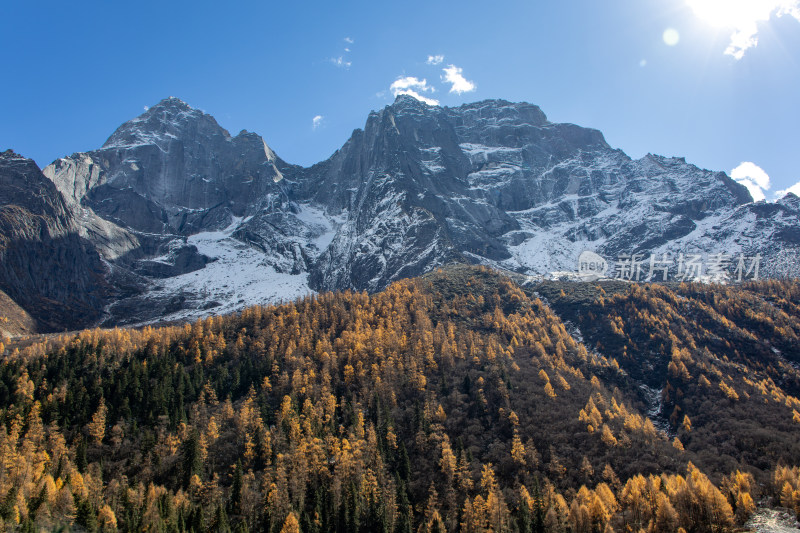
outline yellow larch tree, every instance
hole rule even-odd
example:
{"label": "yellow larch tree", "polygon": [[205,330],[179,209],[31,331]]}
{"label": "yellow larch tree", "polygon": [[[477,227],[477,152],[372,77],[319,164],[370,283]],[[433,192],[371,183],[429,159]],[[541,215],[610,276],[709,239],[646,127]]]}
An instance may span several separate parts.
{"label": "yellow larch tree", "polygon": [[104,398],[101,398],[99,406],[97,410],[92,417],[91,421],[88,425],[88,430],[90,435],[95,443],[95,444],[100,445],[104,437],[106,429],[106,423],[107,409]]}

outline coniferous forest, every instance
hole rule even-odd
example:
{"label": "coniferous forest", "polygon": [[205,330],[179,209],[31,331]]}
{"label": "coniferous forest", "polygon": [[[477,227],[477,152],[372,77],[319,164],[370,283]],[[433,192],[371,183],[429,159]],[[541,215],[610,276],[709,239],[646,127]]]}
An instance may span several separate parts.
{"label": "coniferous forest", "polygon": [[393,284],[381,293],[326,293],[279,306],[250,308],[233,315],[170,326],[91,331],[26,340],[6,338],[0,376],[0,529],[21,531],[364,532],[736,532],[759,505],[800,509],[800,284],[792,281],[762,281],[737,285],[543,282],[525,286],[486,268],[457,266]]}

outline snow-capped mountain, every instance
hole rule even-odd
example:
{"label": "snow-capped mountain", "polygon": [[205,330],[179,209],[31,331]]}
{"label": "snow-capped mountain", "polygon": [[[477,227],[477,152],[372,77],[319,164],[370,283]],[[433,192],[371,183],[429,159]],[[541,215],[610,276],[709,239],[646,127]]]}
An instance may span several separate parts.
{"label": "snow-capped mountain", "polygon": [[299,172],[276,156],[260,136],[244,131],[233,137],[210,116],[175,98],[168,98],[118,128],[100,149],[56,160],[42,171],[55,183],[78,220],[82,221],[82,234],[95,245],[107,261],[110,275],[125,294],[110,300],[106,310],[106,323],[125,323],[180,318],[236,309],[246,304],[292,299],[309,291],[306,273],[335,221],[320,215],[318,208],[301,209],[292,198],[293,184],[283,176]]}
{"label": "snow-capped mountain", "polygon": [[[581,250],[593,250],[607,257],[659,249],[691,234],[706,253],[718,248],[700,240],[715,228],[700,224],[710,217],[722,217],[752,200],[747,190],[722,173],[702,170],[681,160],[649,155],[637,162],[607,144],[600,132],[568,124],[551,124],[537,106],[489,100],[453,108],[434,107],[403,95],[393,105],[370,115],[364,132],[359,131],[329,160],[309,169],[307,181],[316,192],[314,200],[330,199],[329,209],[347,209],[351,215],[313,271],[312,280],[319,288],[332,289],[347,286],[375,290],[398,278],[423,273],[434,266],[457,259],[487,264],[527,274],[574,270]],[[680,242],[682,247],[692,247],[696,242]],[[697,235],[698,224],[708,230]]]}
{"label": "snow-capped mountain", "polygon": [[68,200],[89,208],[102,217],[135,231],[160,234],[191,234],[204,229],[226,227],[233,216],[243,217],[254,207],[254,201],[271,195],[280,199],[285,198],[280,183],[282,176],[279,167],[287,167],[258,135],[244,131],[233,137],[210,116],[189,106],[176,98],[169,98],[119,127],[99,150],[60,159],[45,169],[45,173],[53,180]]}
{"label": "snow-capped mountain", "polygon": [[396,279],[418,275],[453,261],[479,263],[530,275],[575,270],[579,253],[589,249],[612,261],[620,254],[736,253],[762,256],[762,275],[800,275],[800,200],[791,195],[775,204],[753,203],[748,191],[723,173],[702,170],[680,159],[649,155],[637,161],[608,145],[599,131],[568,124],[551,123],[534,104],[489,100],[451,108],[428,105],[408,96],[399,96],[393,104],[369,115],[366,123],[331,158],[306,169],[282,161],[258,135],[244,131],[233,137],[210,116],[170,97],[118,128],[100,149],[57,160],[43,171],[61,193],[82,238],[92,243],[106,261],[106,277],[118,290],[107,302],[105,324],[120,324],[191,318],[299,296],[312,291],[352,288],[377,291]]}

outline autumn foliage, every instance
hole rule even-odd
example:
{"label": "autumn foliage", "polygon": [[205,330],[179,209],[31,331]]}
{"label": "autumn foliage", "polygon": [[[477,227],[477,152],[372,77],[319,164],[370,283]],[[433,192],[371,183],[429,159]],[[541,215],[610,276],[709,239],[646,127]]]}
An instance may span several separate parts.
{"label": "autumn foliage", "polygon": [[[735,288],[714,295],[699,287],[635,289],[588,297],[582,313],[595,319],[565,321],[557,300],[572,297],[561,286],[547,304],[534,292],[486,269],[460,267],[418,279],[398,282],[379,294],[345,292],[319,295],[281,306],[250,308],[238,314],[164,328],[97,330],[46,340],[9,353],[0,368],[0,519],[4,528],[51,529],[74,526],[96,531],[374,531],[397,532],[426,531],[731,531],[751,514],[760,495],[772,496],[791,509],[800,505],[797,467],[786,467],[794,448],[782,448],[783,439],[800,437],[800,425],[791,418],[800,405],[795,396],[796,375],[776,363],[754,363],[743,347],[752,342],[739,322],[762,323],[739,308]],[[764,423],[772,430],[746,450],[726,446],[724,459],[710,457],[703,447],[727,432],[712,421],[716,404],[723,415],[730,409],[770,409]],[[797,293],[774,291],[787,301],[775,300],[772,335],[797,333]],[[644,354],[653,374],[641,382],[655,391],[656,413],[635,378],[637,356]],[[694,302],[696,328],[689,328],[680,294]],[[772,299],[769,287],[754,286],[746,293]],[[722,327],[737,328],[730,341],[720,335]]]}

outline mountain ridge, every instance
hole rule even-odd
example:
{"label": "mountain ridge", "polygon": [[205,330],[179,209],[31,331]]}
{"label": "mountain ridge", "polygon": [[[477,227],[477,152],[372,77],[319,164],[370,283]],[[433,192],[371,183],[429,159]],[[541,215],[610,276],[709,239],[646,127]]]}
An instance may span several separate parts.
{"label": "mountain ridge", "polygon": [[238,309],[246,305],[291,299],[309,292],[350,288],[376,291],[401,278],[417,276],[450,262],[481,264],[538,278],[575,269],[578,254],[588,249],[612,261],[622,254],[725,253],[763,256],[762,274],[769,277],[800,275],[800,204],[789,199],[766,205],[753,203],[748,190],[723,173],[700,169],[682,159],[649,154],[636,160],[609,146],[599,130],[551,122],[537,105],[488,99],[455,107],[431,106],[402,94],[391,105],[370,113],[363,128],[355,129],[346,142],[326,160],[305,168],[282,161],[259,135],[244,130],[234,137],[209,115],[172,96],[118,127],[99,149],[58,159],[42,171],[60,191],[82,238],[92,243],[104,259],[108,279],[124,288],[106,301],[104,325],[187,319]]}

